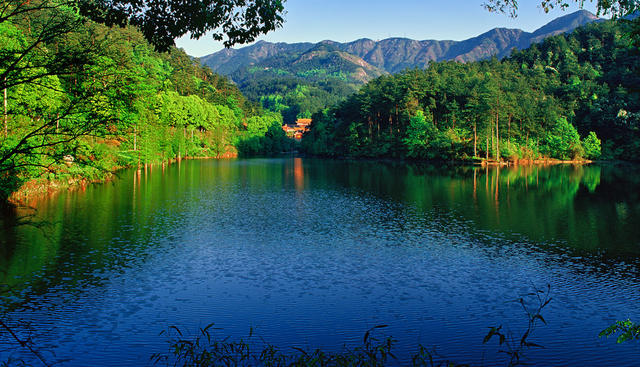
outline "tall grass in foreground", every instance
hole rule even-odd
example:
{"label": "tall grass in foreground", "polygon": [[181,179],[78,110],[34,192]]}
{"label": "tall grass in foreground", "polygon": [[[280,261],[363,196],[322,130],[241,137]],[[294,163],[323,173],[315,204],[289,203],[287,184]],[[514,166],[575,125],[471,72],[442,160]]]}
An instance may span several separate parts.
{"label": "tall grass in foreground", "polygon": [[[394,339],[390,337],[380,338],[374,334],[388,325],[378,325],[366,331],[361,345],[351,349],[345,346],[340,353],[328,353],[318,349],[310,351],[292,347],[295,352],[286,352],[263,341],[256,343],[251,329],[247,340],[229,341],[228,338],[219,341],[213,337],[214,324],[210,324],[191,336],[184,334],[179,328],[172,326],[165,332],[168,336],[169,350],[165,353],[156,353],[150,358],[155,365],[178,366],[336,366],[384,366],[390,364],[407,364],[409,361],[398,361],[393,353]],[[521,305],[527,317],[527,327],[521,335],[517,335],[502,326],[490,327],[482,343],[487,343],[496,337],[500,347],[499,352],[508,355],[507,366],[513,366],[523,364],[522,360],[527,348],[543,348],[539,344],[532,342],[530,339],[539,323],[547,324],[541,313],[551,301],[549,285],[545,291],[536,289],[514,301]],[[433,350],[420,345],[417,352],[411,357],[410,364],[414,366],[469,366],[466,364],[458,364],[436,354]]]}

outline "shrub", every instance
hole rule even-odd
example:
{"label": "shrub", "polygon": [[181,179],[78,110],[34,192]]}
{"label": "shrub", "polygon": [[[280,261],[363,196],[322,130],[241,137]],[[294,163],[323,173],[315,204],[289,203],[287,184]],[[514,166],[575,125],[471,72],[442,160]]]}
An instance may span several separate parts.
{"label": "shrub", "polygon": [[585,158],[592,159],[598,159],[601,155],[601,140],[597,136],[595,132],[591,131],[588,135],[583,141],[582,146],[583,144],[585,154]]}

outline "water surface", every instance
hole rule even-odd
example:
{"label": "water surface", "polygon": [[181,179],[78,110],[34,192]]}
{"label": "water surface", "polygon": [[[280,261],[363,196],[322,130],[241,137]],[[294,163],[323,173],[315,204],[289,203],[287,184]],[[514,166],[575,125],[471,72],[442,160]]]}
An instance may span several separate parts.
{"label": "water surface", "polygon": [[[16,291],[3,298],[4,318],[12,323],[31,322],[39,332],[35,340],[48,358],[70,366],[104,365],[133,366],[148,364],[151,353],[166,351],[166,336],[157,334],[172,324],[191,331],[215,321],[218,337],[247,338],[250,328],[265,341],[292,352],[291,347],[337,350],[360,343],[365,330],[379,324],[389,325],[382,334],[396,338],[397,364],[405,364],[420,344],[436,349],[439,354],[457,362],[479,365],[505,364],[496,344],[481,344],[488,327],[502,324],[518,337],[526,325],[526,317],[515,299],[537,288],[551,287],[552,303],[542,312],[549,325],[539,327],[531,339],[546,348],[527,352],[527,360],[544,365],[634,365],[640,357],[640,345],[597,338],[599,332],[617,319],[639,319],[640,171],[635,167],[566,166],[495,169],[286,158],[219,161],[189,161],[167,167],[123,172],[117,181],[60,194],[35,203],[35,211],[21,210],[18,215],[33,214],[33,226],[12,226],[13,218],[5,214],[0,239],[0,280]],[[22,356],[14,350],[0,351],[0,357]],[[11,341],[6,334],[0,334],[5,345]]]}

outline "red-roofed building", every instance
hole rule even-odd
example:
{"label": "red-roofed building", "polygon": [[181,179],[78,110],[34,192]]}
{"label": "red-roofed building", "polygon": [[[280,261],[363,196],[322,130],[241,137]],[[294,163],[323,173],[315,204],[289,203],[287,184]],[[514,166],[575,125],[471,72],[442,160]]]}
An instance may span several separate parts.
{"label": "red-roofed building", "polygon": [[288,136],[293,138],[297,140],[300,140],[305,132],[309,130],[309,127],[313,119],[298,119],[295,124],[287,124],[282,127],[285,132]]}

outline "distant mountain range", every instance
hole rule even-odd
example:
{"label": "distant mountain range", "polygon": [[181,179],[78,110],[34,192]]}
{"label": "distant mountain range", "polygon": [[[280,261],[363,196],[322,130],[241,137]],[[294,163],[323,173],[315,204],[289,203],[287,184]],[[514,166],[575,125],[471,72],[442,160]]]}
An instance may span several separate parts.
{"label": "distant mountain range", "polygon": [[432,61],[455,60],[466,62],[481,60],[495,56],[499,58],[509,55],[513,48],[523,49],[550,36],[571,31],[581,26],[601,19],[584,9],[576,12],[560,17],[531,33],[518,29],[496,28],[476,37],[461,41],[414,40],[405,38],[391,38],[379,41],[368,39],[362,39],[347,43],[324,41],[317,43],[273,43],[260,41],[252,45],[236,49],[226,49],[200,58],[201,62],[217,72],[231,77],[235,80],[247,78],[258,71],[262,77],[270,73],[276,76],[284,76],[288,75],[304,79],[309,77],[328,76],[338,77],[355,84],[361,84],[384,73],[395,73],[407,68],[424,68]]}

